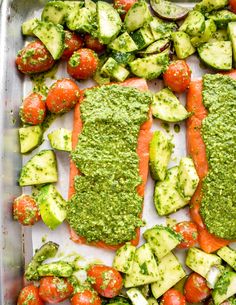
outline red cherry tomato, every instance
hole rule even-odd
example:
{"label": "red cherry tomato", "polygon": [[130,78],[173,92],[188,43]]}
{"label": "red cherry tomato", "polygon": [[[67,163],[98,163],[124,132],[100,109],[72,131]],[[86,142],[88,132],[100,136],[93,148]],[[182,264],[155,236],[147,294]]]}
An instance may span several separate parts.
{"label": "red cherry tomato", "polygon": [[74,52],[67,63],[67,71],[73,78],[78,79],[87,79],[91,77],[95,72],[97,68],[98,64],[98,59],[97,54],[93,51],[89,49],[85,48],[83,48]]}
{"label": "red cherry tomato", "polygon": [[119,10],[124,11],[124,13],[127,13],[128,11],[135,2],[137,2],[137,0],[114,0],[114,7]]}
{"label": "red cherry tomato", "polygon": [[119,272],[115,269],[114,268],[102,265],[94,265],[89,268],[87,272],[88,276],[91,280],[92,285],[95,290],[96,291],[101,295],[108,298],[112,298],[118,295],[123,286],[122,279],[122,278]]}
{"label": "red cherry tomato", "polygon": [[170,88],[173,91],[180,93],[184,92],[189,86],[191,79],[191,71],[187,63],[183,60],[176,60],[171,63],[164,74],[163,75],[164,82],[166,86]]}
{"label": "red cherry tomato", "polygon": [[22,73],[29,74],[43,72],[49,70],[53,65],[55,61],[42,42],[38,40],[31,42],[21,50],[19,51],[16,59],[16,63],[17,67]]}
{"label": "red cherry tomato", "polygon": [[61,302],[65,300],[70,297],[73,292],[73,286],[69,283],[67,279],[63,278],[60,278],[52,276],[47,276],[49,277],[44,277],[40,279],[40,281],[39,294],[42,300],[51,304],[56,304]]}
{"label": "red cherry tomato", "polygon": [[184,289],[184,294],[186,298],[187,302],[193,303],[197,303],[201,302],[211,295],[211,291],[210,288],[208,288],[206,281],[207,280],[200,275],[196,273],[192,273],[188,278],[185,284]]}
{"label": "red cherry tomato", "polygon": [[86,34],[85,37],[85,44],[86,48],[88,48],[94,51],[99,53],[100,52],[104,51],[105,50],[105,46],[101,43],[99,41],[97,38],[95,38],[88,34]]}
{"label": "red cherry tomato", "polygon": [[194,222],[190,221],[184,221],[175,225],[173,228],[176,232],[181,234],[183,239],[183,241],[177,246],[180,248],[189,248],[194,246],[198,241],[198,233],[197,226]]}
{"label": "red cherry tomato", "polygon": [[161,301],[161,305],[186,305],[186,301],[184,296],[181,293],[181,292],[175,289],[170,289],[164,294]]}
{"label": "red cherry tomato", "polygon": [[36,286],[32,285],[31,285],[24,287],[21,291],[18,298],[17,305],[44,305],[43,301],[40,299],[39,294],[39,290]]}
{"label": "red cherry tomato", "polygon": [[77,34],[73,32],[67,31],[65,31],[65,49],[62,55],[62,59],[69,59],[73,53],[75,51],[79,49],[83,46],[83,39]]}
{"label": "red cherry tomato", "polygon": [[46,107],[41,95],[37,93],[31,93],[29,96],[24,99],[21,107],[20,112],[21,120],[25,123],[33,125],[41,124],[44,120],[46,115]]}
{"label": "red cherry tomato", "polygon": [[35,224],[35,223],[41,219],[38,207],[36,202],[32,196],[23,194],[22,195],[18,197],[14,200],[13,207],[13,215],[14,219],[18,220],[19,223],[26,226]]}
{"label": "red cherry tomato", "polygon": [[102,304],[100,297],[94,292],[90,290],[86,290],[79,292],[74,295],[71,300],[71,305],[98,305]]}
{"label": "red cherry tomato", "polygon": [[46,100],[46,105],[48,109],[51,113],[63,113],[68,111],[74,107],[75,105],[79,100],[80,94],[80,90],[77,84],[73,81],[69,79],[65,78],[57,81],[53,84],[49,90]]}
{"label": "red cherry tomato", "polygon": [[234,13],[236,13],[236,0],[229,0],[229,6],[230,10]]}

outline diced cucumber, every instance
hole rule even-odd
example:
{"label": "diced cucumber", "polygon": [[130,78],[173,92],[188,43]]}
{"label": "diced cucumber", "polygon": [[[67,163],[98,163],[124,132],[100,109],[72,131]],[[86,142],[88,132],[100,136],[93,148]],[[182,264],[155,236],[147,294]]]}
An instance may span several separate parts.
{"label": "diced cucumber", "polygon": [[193,54],[194,52],[195,54],[195,49],[191,43],[189,35],[187,33],[178,31],[179,32],[173,32],[172,35],[172,39],[174,44],[174,48],[177,56],[179,59],[184,59]]}
{"label": "diced cucumber", "polygon": [[221,263],[221,258],[214,254],[208,254],[197,248],[190,248],[187,253],[186,261],[186,265],[191,269],[199,274],[205,278],[211,267],[215,265],[220,265]]}
{"label": "diced cucumber", "polygon": [[138,286],[148,284],[154,282],[158,279],[158,269],[157,264],[149,244],[145,242],[141,247],[137,248],[134,257],[132,267],[130,274],[126,274],[125,276],[124,283],[125,288],[135,287]]}
{"label": "diced cucumber", "polygon": [[158,280],[154,283],[151,284],[151,288],[153,296],[157,299],[158,298],[162,295],[169,289],[172,287],[183,278],[186,276],[185,272],[182,267],[178,260],[172,252],[171,252],[162,258],[158,265]]}
{"label": "diced cucumber", "polygon": [[212,36],[209,41],[209,42],[222,41],[226,41],[230,40],[228,35],[227,30],[223,29],[219,29],[221,30],[218,30],[212,34]]}
{"label": "diced cucumber", "polygon": [[198,48],[198,52],[201,59],[204,63],[211,67],[215,69],[222,70],[231,70],[232,68],[232,45],[230,41],[221,41],[217,42],[209,42],[202,45]]}
{"label": "diced cucumber", "polygon": [[125,80],[128,76],[129,75],[129,71],[119,64],[111,57],[110,56],[101,69],[101,74],[116,80],[121,82]]}
{"label": "diced cucumber", "polygon": [[148,302],[139,290],[135,288],[130,288],[132,289],[127,290],[127,294],[133,305],[149,305]]}
{"label": "diced cucumber", "polygon": [[212,14],[208,16],[208,18],[214,21],[218,29],[219,28],[227,28],[228,24],[228,23],[236,21],[236,14],[228,10],[220,10],[222,11],[217,11]]}
{"label": "diced cucumber", "polygon": [[20,128],[19,130],[20,150],[22,154],[27,153],[31,151],[42,143],[43,133],[42,127],[39,125],[35,126],[29,126]]}
{"label": "diced cucumber", "polygon": [[124,23],[125,26],[128,32],[132,32],[140,28],[149,23],[152,19],[153,18],[150,12],[148,5],[144,0],[141,0],[134,3],[125,16]]}
{"label": "diced cucumber", "polygon": [[169,139],[160,131],[155,131],[153,134],[149,147],[149,153],[150,157],[149,160],[151,175],[154,180],[159,180],[163,181],[165,178],[167,170],[168,163],[169,163],[173,147],[173,145]]}
{"label": "diced cucumber", "polygon": [[22,31],[22,34],[25,35],[33,36],[34,35],[33,32],[34,28],[38,25],[39,20],[37,18],[33,18],[33,19],[28,20],[23,23],[21,27]]}
{"label": "diced cucumber", "polygon": [[121,29],[122,23],[121,19],[118,13],[113,7],[111,4],[102,1],[98,1],[97,4],[98,27],[100,41],[104,44],[109,44],[119,33]]}
{"label": "diced cucumber", "polygon": [[56,229],[65,219],[66,217],[66,209],[65,211],[66,202],[52,183],[41,188],[39,193],[38,196],[38,200],[40,212],[43,222],[52,230]]}
{"label": "diced cucumber", "polygon": [[228,24],[228,33],[232,44],[233,54],[234,67],[236,67],[236,22],[232,22]]}
{"label": "diced cucumber", "polygon": [[148,301],[148,305],[158,305],[158,303],[156,299],[152,297],[150,297],[146,300]]}
{"label": "diced cucumber", "polygon": [[177,167],[173,167],[167,171],[167,175],[165,180],[161,182],[157,182],[155,187],[154,202],[157,211],[160,216],[168,215],[169,214],[175,212],[179,209],[187,205],[188,201],[180,195],[178,191],[177,192],[178,174],[178,167],[176,166]]}
{"label": "diced cucumber", "polygon": [[194,164],[191,158],[187,157],[183,157],[180,162],[179,166],[178,179],[178,188],[185,199],[190,200],[196,189],[199,182],[199,178],[196,171]]}
{"label": "diced cucumber", "polygon": [[20,174],[19,183],[20,186],[25,186],[42,184],[49,183],[57,182],[58,177],[57,170],[57,164],[55,155],[53,151],[51,150],[42,150],[31,158],[23,167]]}
{"label": "diced cucumber", "polygon": [[217,251],[217,255],[221,257],[222,259],[234,269],[236,270],[236,251],[232,249],[229,247],[226,246],[222,248]]}
{"label": "diced cucumber", "polygon": [[149,26],[144,26],[146,27],[143,27],[133,33],[132,37],[134,41],[137,46],[138,49],[140,50],[146,47],[152,43],[153,41],[154,43],[154,38],[151,31]]}
{"label": "diced cucumber", "polygon": [[108,58],[106,54],[102,54],[104,55],[101,55],[99,59],[98,68],[97,67],[96,71],[93,76],[94,81],[98,83],[100,85],[102,85],[110,83],[110,77],[102,75],[101,70],[102,66],[103,66],[107,59]]}
{"label": "diced cucumber", "polygon": [[169,63],[169,55],[166,51],[162,52],[163,53],[148,56],[144,58],[140,58],[135,60],[129,64],[132,72],[134,75],[148,79],[154,79],[160,76],[160,74],[164,72],[167,67]]}
{"label": "diced cucumber", "polygon": [[37,271],[37,269],[43,261],[49,258],[51,258],[55,256],[58,250],[59,246],[59,245],[51,241],[50,241],[46,243],[42,246],[42,247],[38,249],[27,267],[24,275],[27,280],[30,281],[35,280],[39,280],[39,275]]}
{"label": "diced cucumber", "polygon": [[159,40],[158,40],[153,43],[146,48],[145,50],[137,52],[141,56],[145,56],[160,53],[168,48],[170,44],[170,42],[169,38],[164,38]]}
{"label": "diced cucumber", "polygon": [[110,43],[108,47],[111,49],[115,50],[119,52],[124,52],[124,53],[128,52],[132,52],[137,50],[138,49],[137,46],[130,35],[129,36],[128,32],[125,32],[119,36],[114,40]]}
{"label": "diced cucumber", "polygon": [[177,283],[173,286],[173,289],[175,289],[182,293],[183,294],[185,293],[184,288],[185,288],[185,284],[188,277],[188,275],[187,275],[184,277]]}
{"label": "diced cucumber", "polygon": [[58,24],[58,25],[53,24],[55,23],[47,22],[39,22],[39,23],[36,28],[34,28],[33,32],[35,36],[36,36],[40,39],[51,54],[54,59],[56,60],[60,58],[63,52],[65,47],[65,42],[64,44],[65,38],[65,34],[62,26]]}
{"label": "diced cucumber", "polygon": [[125,66],[127,64],[131,62],[135,59],[135,55],[132,53],[126,53],[122,52],[112,51],[110,55],[110,56],[114,59],[120,64]]}
{"label": "diced cucumber", "polygon": [[172,91],[167,88],[164,88],[154,95],[153,101],[151,107],[152,113],[154,117],[161,119],[168,122],[177,122],[181,121],[185,119],[189,116],[189,114],[185,108],[179,101],[177,97],[172,93]]}
{"label": "diced cucumber", "polygon": [[191,42],[194,47],[197,47],[206,42],[208,42],[216,31],[216,26],[213,20],[209,19],[210,20],[206,20],[205,25],[205,30],[203,34],[196,36],[191,38]]}
{"label": "diced cucumber", "polygon": [[60,129],[55,130],[48,134],[48,138],[52,147],[53,148],[59,150],[66,151],[70,152],[72,149],[72,132],[68,130],[63,128],[58,128]]}
{"label": "diced cucumber", "polygon": [[47,22],[51,22],[55,24],[64,24],[66,16],[67,16],[68,8],[65,2],[63,1],[50,1],[45,4],[41,17],[41,20]]}
{"label": "diced cucumber", "polygon": [[202,12],[203,14],[209,12],[223,8],[227,5],[228,5],[228,0],[202,0],[202,1],[196,4],[194,8],[194,9]]}
{"label": "diced cucumber", "polygon": [[203,33],[205,29],[205,19],[203,15],[198,11],[192,10],[194,11],[190,11],[187,17],[182,25],[180,26],[179,31],[181,31],[185,32],[191,36],[195,36]]}
{"label": "diced cucumber", "polygon": [[40,277],[49,276],[65,277],[69,277],[71,276],[73,272],[73,268],[72,267],[69,263],[62,261],[56,261],[58,262],[54,262],[42,265],[37,268],[37,271]]}
{"label": "diced cucumber", "polygon": [[117,269],[117,270],[126,274],[127,274],[131,273],[133,260],[136,249],[131,243],[127,243],[117,250],[113,261],[113,267]]}
{"label": "diced cucumber", "polygon": [[152,21],[149,23],[154,39],[157,40],[165,38],[169,38],[171,37],[171,33],[177,29],[177,27],[176,23],[170,22],[166,22],[156,17],[154,17]]}
{"label": "diced cucumber", "polygon": [[219,305],[232,296],[236,294],[236,273],[234,272],[225,272],[219,279],[216,284],[214,289],[212,293],[213,300],[215,305]]}
{"label": "diced cucumber", "polygon": [[161,225],[157,225],[152,228],[145,231],[143,235],[145,239],[149,244],[153,252],[158,259],[159,260],[161,259],[170,252],[179,244],[182,239],[180,235],[174,231],[169,227],[165,227]]}

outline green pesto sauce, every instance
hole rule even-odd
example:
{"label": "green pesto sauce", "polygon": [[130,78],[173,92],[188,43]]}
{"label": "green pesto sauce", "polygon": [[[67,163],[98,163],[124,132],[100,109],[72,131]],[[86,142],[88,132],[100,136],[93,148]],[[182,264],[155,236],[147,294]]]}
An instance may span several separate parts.
{"label": "green pesto sauce", "polygon": [[151,97],[149,93],[141,92],[133,88],[123,87],[116,85],[111,85],[92,89],[86,91],[84,100],[81,106],[81,116],[83,123],[83,129],[79,137],[78,145],[72,153],[72,157],[76,165],[83,175],[76,177],[75,182],[76,193],[68,206],[68,220],[72,228],[80,235],[85,237],[88,242],[97,241],[102,241],[111,245],[115,245],[135,238],[135,229],[143,225],[143,222],[139,216],[142,210],[142,203],[143,199],[137,193],[136,187],[141,183],[141,179],[139,175],[139,159],[136,151],[140,125],[147,120]]}
{"label": "green pesto sauce", "polygon": [[209,171],[203,182],[203,195],[200,212],[209,231],[217,236],[227,239],[236,239],[236,170],[236,108],[235,104],[236,98],[236,81],[226,76],[217,74],[215,75],[205,75],[203,79],[204,86],[203,95],[203,101],[205,106],[209,112],[208,116],[204,119],[202,127],[202,133],[206,148],[207,156],[209,167]]}

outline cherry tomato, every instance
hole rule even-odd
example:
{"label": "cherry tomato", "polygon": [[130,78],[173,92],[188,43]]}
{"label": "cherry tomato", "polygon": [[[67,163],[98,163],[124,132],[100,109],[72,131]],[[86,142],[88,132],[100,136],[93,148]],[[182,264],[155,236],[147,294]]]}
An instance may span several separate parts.
{"label": "cherry tomato", "polygon": [[62,55],[62,59],[68,59],[73,53],[75,51],[79,49],[83,46],[83,39],[77,34],[73,32],[67,31],[65,31],[65,49]]}
{"label": "cherry tomato", "polygon": [[99,41],[97,38],[95,38],[88,34],[86,34],[85,37],[85,44],[86,48],[88,48],[94,51],[99,53],[100,52],[104,51],[105,50],[105,46],[101,43]]}
{"label": "cherry tomato", "polygon": [[83,48],[74,52],[67,63],[67,71],[70,75],[76,79],[87,79],[91,77],[95,72],[97,68],[98,64],[98,59],[97,54],[93,51],[89,49],[85,48]]}
{"label": "cherry tomato", "polygon": [[52,276],[47,276],[49,277],[44,277],[40,279],[40,281],[39,294],[42,300],[51,304],[56,304],[65,300],[70,297],[73,292],[73,287],[69,282],[68,280],[64,278],[60,278]]}
{"label": "cherry tomato", "polygon": [[234,13],[236,13],[236,0],[229,0],[229,6],[230,10]]}
{"label": "cherry tomato", "polygon": [[75,105],[79,100],[80,94],[80,90],[77,84],[73,81],[69,79],[65,78],[57,81],[53,84],[49,90],[46,100],[46,105],[48,109],[51,113],[63,113],[68,111],[74,107]]}
{"label": "cherry tomato", "polygon": [[14,200],[13,207],[13,215],[14,219],[18,220],[18,222],[25,226],[32,225],[39,221],[41,218],[37,204],[33,197],[29,195],[22,194],[22,195],[18,197]]}
{"label": "cherry tomato", "polygon": [[21,291],[18,298],[17,305],[44,305],[43,301],[40,299],[39,294],[39,290],[36,286],[32,285],[31,285],[24,287]]}
{"label": "cherry tomato", "polygon": [[102,304],[100,297],[94,292],[90,290],[86,290],[79,292],[74,295],[71,300],[71,305],[98,305]]}
{"label": "cherry tomato", "polygon": [[135,2],[137,2],[137,0],[114,0],[114,6],[117,10],[118,9],[120,10],[125,12],[123,13],[127,13],[128,11]]}
{"label": "cherry tomato", "polygon": [[161,301],[161,305],[186,305],[186,301],[184,296],[178,290],[174,289],[170,289],[165,293],[164,294]]}
{"label": "cherry tomato", "polygon": [[119,272],[115,269],[114,268],[102,265],[94,265],[89,268],[87,272],[88,276],[91,280],[92,285],[95,290],[96,291],[101,295],[108,298],[112,298],[118,295],[123,286],[122,279],[122,278]]}
{"label": "cherry tomato", "polygon": [[189,248],[194,246],[198,241],[198,233],[197,226],[194,222],[190,221],[184,221],[175,225],[173,229],[178,233],[180,233],[182,236],[183,240],[178,246],[178,248]]}
{"label": "cherry tomato", "polygon": [[46,107],[41,95],[37,93],[31,93],[29,96],[24,99],[21,107],[20,112],[21,120],[25,123],[33,125],[41,124],[44,120],[46,115]]}
{"label": "cherry tomato", "polygon": [[38,40],[31,42],[21,50],[19,51],[16,59],[16,63],[17,67],[22,73],[29,74],[43,72],[49,70],[53,65],[55,61],[42,42]]}
{"label": "cherry tomato", "polygon": [[163,75],[164,82],[166,86],[167,86],[173,91],[180,93],[184,92],[189,86],[191,79],[191,71],[187,63],[183,60],[176,60],[171,63],[164,74]]}
{"label": "cherry tomato", "polygon": [[207,286],[206,279],[197,273],[192,273],[188,278],[185,284],[184,290],[184,294],[186,298],[187,302],[193,303],[197,303],[201,302],[211,295],[211,291],[209,287]]}

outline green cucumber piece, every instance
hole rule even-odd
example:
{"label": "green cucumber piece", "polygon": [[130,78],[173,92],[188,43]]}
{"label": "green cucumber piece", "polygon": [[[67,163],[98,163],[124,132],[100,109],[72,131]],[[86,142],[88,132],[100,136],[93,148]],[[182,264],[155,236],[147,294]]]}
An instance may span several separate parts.
{"label": "green cucumber piece", "polygon": [[183,24],[180,26],[179,31],[181,31],[185,32],[189,35],[192,36],[196,36],[203,33],[205,29],[205,19],[203,15],[198,11],[194,11],[194,10],[190,12],[189,13]]}
{"label": "green cucumber piece", "polygon": [[53,148],[59,150],[66,151],[70,152],[72,149],[72,132],[66,129],[62,128],[55,130],[52,132],[48,134],[48,138],[52,147]]}
{"label": "green cucumber piece", "polygon": [[41,20],[47,22],[51,22],[55,24],[64,24],[66,16],[67,16],[68,8],[65,2],[63,1],[50,1],[45,4],[41,17]]}
{"label": "green cucumber piece", "polygon": [[67,262],[61,261],[56,261],[58,262],[54,262],[42,265],[37,268],[37,271],[40,277],[49,276],[64,277],[68,277],[72,276],[73,270],[72,266]]}
{"label": "green cucumber piece", "polygon": [[156,17],[154,17],[152,21],[149,24],[150,27],[155,41],[161,39],[165,38],[169,38],[171,37],[171,33],[177,30],[177,26],[176,23],[172,22],[166,22]]}
{"label": "green cucumber piece", "polygon": [[173,32],[172,35],[172,39],[174,44],[174,48],[177,56],[179,59],[184,59],[191,55],[195,53],[196,50],[195,49],[191,43],[191,42],[190,38],[188,34],[184,32],[179,31],[177,32]]}
{"label": "green cucumber piece", "polygon": [[113,261],[113,267],[119,271],[123,273],[128,274],[132,272],[132,265],[134,256],[136,249],[131,243],[127,243],[117,250]]}
{"label": "green cucumber piece", "polygon": [[202,34],[191,38],[191,42],[194,47],[198,47],[202,44],[208,42],[212,37],[216,31],[217,29],[215,24],[213,20],[209,19],[210,20],[206,20],[205,25],[205,30]]}
{"label": "green cucumber piece", "polygon": [[217,255],[219,256],[229,265],[235,270],[236,270],[236,252],[235,250],[230,248],[231,247],[224,246],[226,247],[223,247],[217,251]]}
{"label": "green cucumber piece", "polygon": [[194,8],[194,10],[197,10],[203,13],[203,14],[208,13],[214,10],[217,10],[223,8],[228,5],[228,0],[202,0],[202,1],[196,4]]}
{"label": "green cucumber piece", "polygon": [[224,301],[233,296],[236,294],[236,272],[225,272],[219,279],[216,284],[214,289],[212,293],[213,300],[215,305],[218,305],[223,303]]}
{"label": "green cucumber piece", "polygon": [[132,38],[128,33],[129,32],[125,32],[119,36],[108,45],[109,48],[116,51],[125,53],[128,52],[132,52],[137,50],[138,49],[137,46]]}
{"label": "green cucumber piece", "polygon": [[159,305],[157,300],[155,298],[151,297],[150,297],[146,300],[148,301],[148,305]]}
{"label": "green cucumber piece", "polygon": [[131,301],[133,305],[148,305],[148,302],[141,292],[136,288],[132,288],[128,290],[127,289],[127,294]]}
{"label": "green cucumber piece", "polygon": [[148,26],[141,28],[135,32],[133,33],[132,37],[134,41],[137,46],[138,49],[140,50],[146,47],[152,43],[153,43],[154,39],[154,38],[150,29],[150,27],[146,27]]}
{"label": "green cucumber piece", "polygon": [[33,19],[28,20],[23,23],[21,27],[22,31],[22,34],[25,35],[34,36],[33,32],[34,28],[38,25],[39,20],[37,18],[33,18]]}
{"label": "green cucumber piece", "polygon": [[125,66],[127,64],[133,61],[134,61],[135,57],[136,56],[132,53],[126,53],[114,51],[112,51],[110,55],[113,59],[114,59],[120,64]]}
{"label": "green cucumber piece", "polygon": [[153,43],[150,45],[144,50],[143,51],[139,51],[138,54],[141,56],[145,56],[160,53],[167,49],[169,47],[170,43],[170,42],[169,38],[165,38],[158,40]]}
{"label": "green cucumber piece", "polygon": [[111,57],[110,56],[101,69],[101,74],[116,80],[122,82],[128,77],[129,73],[129,71],[119,64]]}
{"label": "green cucumber piece", "polygon": [[232,22],[236,21],[236,14],[228,10],[220,10],[222,11],[217,11],[212,13],[212,14],[208,16],[208,18],[214,21],[218,29],[222,29],[223,28],[227,29],[228,24],[231,22]]}
{"label": "green cucumber piece", "polygon": [[232,45],[233,53],[233,57],[234,67],[236,67],[236,22],[232,22],[228,24],[228,32]]}
{"label": "green cucumber piece", "polygon": [[19,130],[20,150],[22,154],[27,153],[31,151],[37,147],[42,143],[43,135],[43,131],[41,126],[39,125],[35,126],[29,126],[20,128]]}
{"label": "green cucumber piece", "polygon": [[212,34],[212,36],[209,40],[209,42],[222,41],[229,41],[230,39],[226,29],[222,29],[218,30]]}

